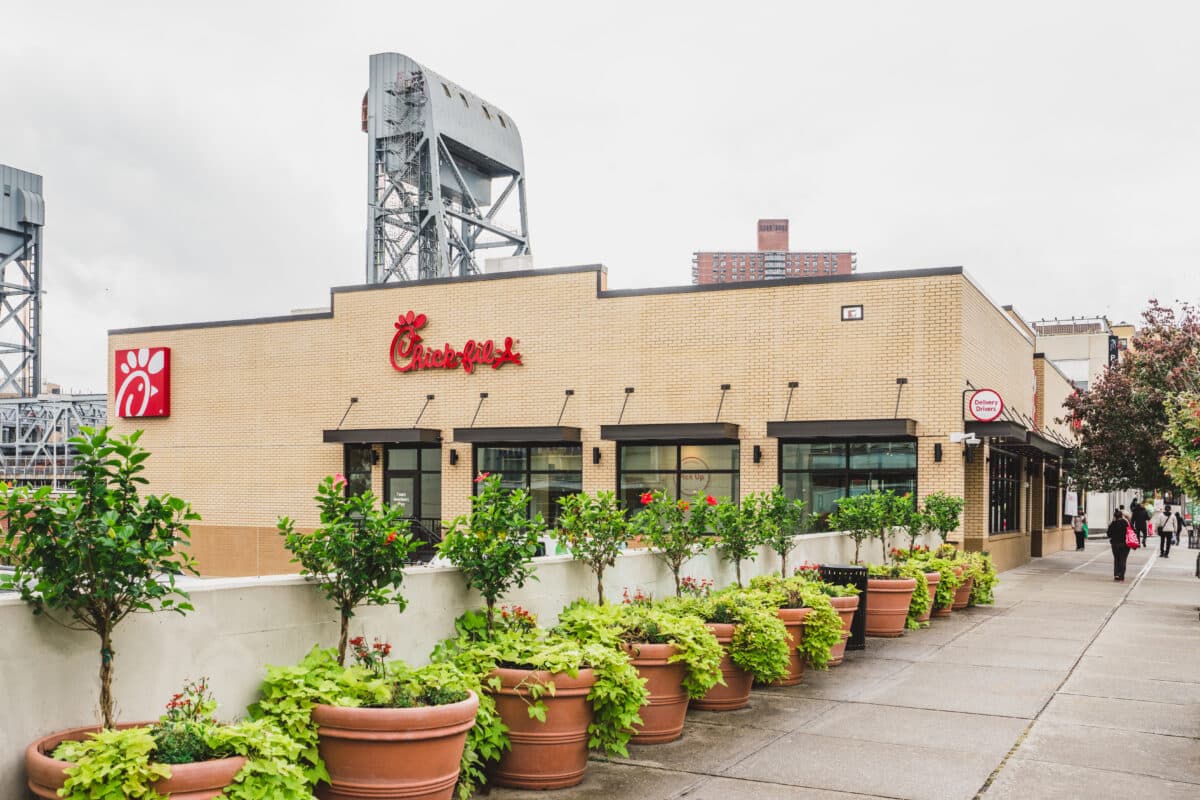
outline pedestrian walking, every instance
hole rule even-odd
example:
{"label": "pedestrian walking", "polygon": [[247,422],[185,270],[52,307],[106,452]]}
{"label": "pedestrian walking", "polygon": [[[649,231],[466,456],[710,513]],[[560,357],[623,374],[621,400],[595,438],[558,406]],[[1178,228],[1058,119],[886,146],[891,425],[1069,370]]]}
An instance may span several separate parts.
{"label": "pedestrian walking", "polygon": [[1078,512],[1072,519],[1072,527],[1075,535],[1076,551],[1082,551],[1085,549],[1086,529],[1086,514],[1082,512]]}
{"label": "pedestrian walking", "polygon": [[1150,514],[1136,497],[1131,503],[1130,514],[1130,520],[1133,527],[1138,536],[1141,547],[1145,547],[1148,535],[1147,526],[1150,519]]}
{"label": "pedestrian walking", "polygon": [[1165,505],[1164,510],[1163,520],[1158,528],[1160,539],[1160,557],[1169,558],[1170,549],[1182,525],[1182,516],[1177,512],[1173,513],[1171,505]]}
{"label": "pedestrian walking", "polygon": [[1124,582],[1127,562],[1130,549],[1126,542],[1130,525],[1119,508],[1114,514],[1113,520],[1108,527],[1107,532],[1113,555],[1114,581]]}

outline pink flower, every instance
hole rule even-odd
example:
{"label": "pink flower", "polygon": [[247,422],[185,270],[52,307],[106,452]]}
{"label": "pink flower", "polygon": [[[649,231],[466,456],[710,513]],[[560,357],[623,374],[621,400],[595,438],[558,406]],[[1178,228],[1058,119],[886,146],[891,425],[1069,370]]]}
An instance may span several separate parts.
{"label": "pink flower", "polygon": [[333,485],[335,486],[347,483],[346,478],[340,473],[336,473],[333,477]]}
{"label": "pink flower", "polygon": [[474,480],[475,483],[479,483],[485,480],[490,476],[490,472],[481,472]]}

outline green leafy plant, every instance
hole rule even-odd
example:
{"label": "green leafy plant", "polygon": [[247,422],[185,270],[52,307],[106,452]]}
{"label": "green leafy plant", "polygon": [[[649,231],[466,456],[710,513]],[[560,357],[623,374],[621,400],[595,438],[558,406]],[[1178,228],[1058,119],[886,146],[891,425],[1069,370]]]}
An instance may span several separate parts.
{"label": "green leafy plant", "polygon": [[930,609],[931,597],[929,593],[923,563],[919,561],[906,561],[881,565],[868,564],[868,575],[873,578],[894,579],[912,578],[916,581],[906,618],[906,628],[917,629],[923,626],[917,619]]}
{"label": "green leafy plant", "polygon": [[345,493],[346,478],[340,475],[326,477],[319,485],[315,498],[320,514],[320,527],[311,533],[298,532],[290,518],[282,517],[276,525],[293,557],[292,562],[300,564],[302,574],[314,580],[339,612],[340,630],[337,649],[339,662],[344,665],[350,620],[358,606],[395,604],[402,613],[407,603],[401,592],[406,557],[417,545],[412,538],[403,507],[380,506],[371,491],[348,497]]}
{"label": "green leafy plant", "polygon": [[597,606],[581,600],[561,611],[555,631],[581,642],[596,642],[634,652],[640,644],[671,644],[677,652],[668,659],[669,663],[684,663],[687,669],[683,685],[691,698],[701,698],[722,679],[720,667],[722,649],[716,638],[700,619],[690,615],[671,614],[662,609],[642,604]]}
{"label": "green leafy plant", "polygon": [[918,545],[918,539],[931,529],[931,521],[927,513],[919,508],[913,503],[903,503],[898,505],[896,512],[896,523],[898,527],[902,528],[909,538],[909,550],[915,549]]}
{"label": "green leafy plant", "polygon": [[974,579],[969,602],[973,605],[984,605],[994,603],[994,588],[998,581],[998,576],[990,554],[977,552],[968,554],[966,559],[974,565]]}
{"label": "green leafy plant", "polygon": [[843,596],[847,588],[851,590],[850,594],[858,594],[854,587],[841,587],[801,574],[786,579],[775,576],[758,576],[750,581],[751,589],[762,591],[773,597],[778,608],[809,608],[812,612],[804,619],[802,636],[798,648],[804,655],[807,663],[817,669],[828,669],[832,648],[840,641],[842,628],[841,619],[829,598],[833,596]]}
{"label": "green leafy plant", "polygon": [[767,492],[749,494],[741,503],[748,524],[755,530],[759,541],[775,552],[781,559],[781,577],[787,577],[787,556],[796,545],[795,537],[811,529],[818,515],[806,513],[804,500],[788,499],[782,488],[777,485]]}
{"label": "green leafy plant", "polygon": [[[709,510],[713,531],[718,540],[717,548],[721,559],[734,564],[737,586],[742,587],[741,563],[746,560],[755,561],[762,540],[750,508],[743,508],[726,497],[722,497]],[[708,495],[706,502],[712,497]]]}
{"label": "green leafy plant", "polygon": [[490,634],[494,626],[496,602],[513,587],[521,587],[530,579],[537,580],[533,560],[546,526],[540,513],[528,516],[530,497],[525,490],[506,490],[501,487],[500,476],[482,472],[475,480],[481,485],[479,492],[471,498],[471,513],[455,519],[439,546],[439,552],[459,569],[468,586],[480,592],[486,604],[486,631]]}
{"label": "green leafy plant", "polygon": [[684,563],[705,550],[712,543],[707,531],[708,509],[716,503],[709,495],[697,494],[691,503],[685,500],[672,500],[663,491],[644,492],[640,497],[642,509],[634,515],[631,521],[631,529],[641,535],[671,571],[674,580],[676,596],[681,594],[680,572]]}
{"label": "green leafy plant", "polygon": [[879,539],[886,560],[889,556],[892,530],[913,518],[913,498],[907,494],[898,497],[892,490],[874,492],[843,498],[837,502],[837,510],[830,518],[830,526],[838,530],[845,530],[855,543],[855,563],[861,563],[861,544],[868,539]]}
{"label": "green leafy plant", "polygon": [[105,729],[114,725],[112,689],[114,663],[113,630],[132,613],[166,611],[182,614],[193,610],[186,593],[176,585],[178,576],[195,572],[193,559],[184,551],[190,540],[188,522],[199,518],[185,501],[167,494],[140,496],[138,487],[148,482],[141,475],[150,453],[138,444],[142,431],[126,436],[111,435],[108,427],[97,430],[84,427],[81,435],[70,440],[79,455],[70,494],[54,495],[49,487],[0,487],[0,560],[14,564],[13,572],[0,573],[0,589],[16,591],[34,612],[72,630],[91,631],[99,637],[100,712]]}
{"label": "green leafy plant", "polygon": [[934,609],[945,608],[952,606],[955,594],[963,582],[963,578],[955,568],[955,562],[951,560],[926,553],[916,557],[927,571],[937,571],[940,575],[940,580],[936,585],[935,594],[932,600]]}
{"label": "green leafy plant", "polygon": [[87,740],[63,742],[55,751],[54,757],[74,764],[66,770],[67,778],[60,795],[71,800],[86,800],[108,798],[150,799],[157,800],[161,797],[153,788],[155,782],[169,778],[171,774],[170,766],[154,762],[152,756],[156,746],[155,740],[148,728],[138,727],[120,730],[106,729],[93,734]]}
{"label": "green leafy plant", "polygon": [[617,558],[627,543],[630,536],[628,519],[612,491],[601,491],[593,495],[581,493],[566,496],[559,499],[560,512],[558,522],[559,527],[573,558],[587,565],[596,576],[597,588],[597,603],[605,603],[603,578],[606,568],[614,566]]}
{"label": "green leafy plant", "polygon": [[733,624],[735,628],[729,648],[730,658],[735,664],[753,675],[759,683],[772,683],[786,676],[790,668],[790,641],[785,626],[775,613],[774,599],[765,592],[732,587],[707,597],[685,597],[662,601],[662,607],[669,612],[695,615],[707,623]]}
{"label": "green leafy plant", "polygon": [[961,515],[964,505],[963,498],[940,492],[934,492],[925,497],[923,508],[927,523],[927,529],[937,534],[941,541],[945,542],[949,534],[958,528]]}

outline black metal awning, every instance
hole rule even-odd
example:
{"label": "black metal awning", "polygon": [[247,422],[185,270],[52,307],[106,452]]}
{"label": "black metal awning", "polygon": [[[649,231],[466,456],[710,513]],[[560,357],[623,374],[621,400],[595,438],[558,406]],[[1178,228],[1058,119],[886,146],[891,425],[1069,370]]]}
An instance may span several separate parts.
{"label": "black metal awning", "polygon": [[1043,455],[1057,458],[1061,458],[1068,452],[1066,447],[1036,433],[1029,431],[1027,438],[1027,444]]}
{"label": "black metal awning", "polygon": [[739,426],[734,423],[716,423],[621,424],[601,426],[601,439],[619,442],[707,443],[736,443],[739,439]]}
{"label": "black metal awning", "polygon": [[373,444],[438,444],[442,441],[440,429],[418,428],[370,428],[368,429],[335,429],[323,431],[323,442],[328,443]]}
{"label": "black metal awning", "polygon": [[579,427],[561,426],[513,426],[511,427],[475,427],[454,429],[454,441],[465,443],[500,444],[578,443],[582,440]]}
{"label": "black metal awning", "polygon": [[1027,431],[1024,425],[1009,421],[981,422],[977,421],[969,421],[965,423],[966,433],[972,433],[981,438],[997,438],[1011,444],[1025,444],[1027,440]]}
{"label": "black metal awning", "polygon": [[851,439],[891,439],[916,437],[916,420],[904,418],[888,419],[829,420],[809,421],[768,422],[767,431],[769,436],[781,439],[832,440]]}

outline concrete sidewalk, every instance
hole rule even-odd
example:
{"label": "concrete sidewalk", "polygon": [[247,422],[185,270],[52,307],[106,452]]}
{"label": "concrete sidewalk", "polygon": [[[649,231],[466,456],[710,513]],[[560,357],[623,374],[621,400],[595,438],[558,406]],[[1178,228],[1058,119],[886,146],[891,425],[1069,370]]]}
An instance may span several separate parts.
{"label": "concrete sidewalk", "polygon": [[[584,784],[552,795],[569,800],[612,798],[722,800],[893,798],[1200,798],[1200,582],[1194,576],[1197,551],[1175,548],[1169,561],[1158,558],[1156,537],[1148,549],[1131,554],[1125,584],[1113,582],[1109,549],[1089,541],[1088,551],[1060,553],[1002,574],[995,606],[967,610],[896,640],[869,639],[867,651],[848,654],[846,663],[825,673],[808,671],[800,687],[756,690],[750,709],[725,713],[691,712],[683,738],[676,743],[631,748],[631,759],[593,760]],[[546,798],[550,795],[497,789],[490,794],[497,800]]]}

